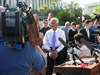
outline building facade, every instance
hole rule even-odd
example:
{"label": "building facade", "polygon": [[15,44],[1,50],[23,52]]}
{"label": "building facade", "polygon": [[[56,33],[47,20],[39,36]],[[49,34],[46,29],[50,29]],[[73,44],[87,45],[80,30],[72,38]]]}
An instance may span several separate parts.
{"label": "building facade", "polygon": [[[18,0],[21,1],[25,1],[28,5],[29,6],[33,7],[31,8],[35,10],[36,10],[42,6],[43,5],[45,5],[49,7],[50,9],[51,1],[52,0]],[[6,4],[7,4],[11,7],[16,7],[17,0],[6,0]],[[0,6],[3,6],[4,2],[4,0],[0,0]]]}
{"label": "building facade", "polygon": [[100,1],[96,2],[87,4],[85,4],[84,13],[82,14],[87,14],[91,16],[93,16],[93,9],[97,7],[98,6],[100,6]]}

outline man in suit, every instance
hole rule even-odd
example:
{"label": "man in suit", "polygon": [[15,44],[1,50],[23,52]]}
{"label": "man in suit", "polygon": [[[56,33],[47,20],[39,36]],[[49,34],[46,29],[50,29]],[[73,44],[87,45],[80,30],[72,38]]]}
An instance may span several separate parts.
{"label": "man in suit", "polygon": [[[68,41],[69,35],[68,37],[69,27],[70,23],[67,21],[65,24],[65,26],[61,28],[65,33],[66,39],[66,43],[68,43]],[[64,61],[68,60],[67,55],[66,47],[65,46],[63,50],[64,54]]]}
{"label": "man in suit", "polygon": [[84,35],[84,39],[89,42],[95,42],[94,35],[92,35],[93,33],[91,29],[90,29],[93,24],[92,20],[89,20],[89,19],[85,21],[85,27],[78,32],[82,33]]}
{"label": "man in suit", "polygon": [[65,27],[61,28],[65,33],[66,39],[67,44],[68,42],[68,38],[69,26],[70,23],[68,21],[65,23]]}
{"label": "man in suit", "polygon": [[[59,20],[56,18],[52,18],[50,22],[51,28],[51,29],[47,31],[44,37],[43,42],[44,45],[47,50],[48,51],[49,51],[48,55],[47,56],[47,66],[46,75],[52,75],[53,71],[54,63],[56,64],[54,65],[58,65],[62,64],[64,59],[63,54],[63,50],[61,50],[65,47],[63,45],[59,40],[59,38],[61,38],[65,41],[66,41],[65,36],[65,34],[63,30],[57,28],[58,24],[59,24]],[[59,75],[61,74],[57,74],[55,75]]]}

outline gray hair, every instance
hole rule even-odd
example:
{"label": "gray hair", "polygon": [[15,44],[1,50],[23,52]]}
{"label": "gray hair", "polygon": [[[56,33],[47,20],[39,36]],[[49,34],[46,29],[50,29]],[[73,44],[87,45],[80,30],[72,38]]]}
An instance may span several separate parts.
{"label": "gray hair", "polygon": [[69,24],[68,20],[65,24],[65,27],[68,23]]}
{"label": "gray hair", "polygon": [[54,20],[57,22],[55,23],[59,23],[59,20],[56,18],[51,18],[50,23]]}
{"label": "gray hair", "polygon": [[80,28],[80,26],[78,25],[75,26]]}

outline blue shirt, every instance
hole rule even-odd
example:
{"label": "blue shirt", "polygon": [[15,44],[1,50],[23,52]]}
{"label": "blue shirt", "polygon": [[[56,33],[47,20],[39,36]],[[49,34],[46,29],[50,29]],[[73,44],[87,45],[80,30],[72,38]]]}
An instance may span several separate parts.
{"label": "blue shirt", "polygon": [[39,71],[45,66],[46,62],[43,56],[40,54],[39,53],[29,42],[27,42],[25,48],[23,48],[23,49],[19,51],[15,49],[7,48],[9,47],[4,45],[5,40],[6,40],[4,36],[0,36],[0,75],[30,75],[30,74],[29,70],[32,69],[38,71]]}
{"label": "blue shirt", "polygon": [[[90,29],[94,31],[98,30],[98,28],[94,26],[93,25]],[[97,35],[95,35],[95,39],[97,39]]]}

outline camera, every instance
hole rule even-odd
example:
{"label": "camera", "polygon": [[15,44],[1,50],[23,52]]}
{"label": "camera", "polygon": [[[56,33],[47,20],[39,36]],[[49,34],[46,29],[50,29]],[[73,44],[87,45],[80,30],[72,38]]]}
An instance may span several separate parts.
{"label": "camera", "polygon": [[[6,9],[3,13],[2,11],[2,25],[3,35],[6,36],[6,40],[7,39],[5,43],[5,45],[9,46],[10,48],[14,48],[18,50],[22,49],[23,47],[24,49],[25,44],[28,39],[28,24],[33,23],[33,21],[31,19],[29,13],[28,15],[27,4],[26,3],[22,1],[20,2],[18,2],[18,0],[17,1],[17,7],[15,8],[9,8],[9,6],[7,3]],[[5,2],[4,5],[6,3],[5,0],[3,1]],[[13,12],[12,9],[15,9]]]}
{"label": "camera", "polygon": [[92,30],[92,33],[95,34],[100,35],[100,31],[99,30],[95,31]]}
{"label": "camera", "polygon": [[96,14],[95,19],[100,19],[100,15],[99,15],[95,13],[94,14],[95,16]]}

